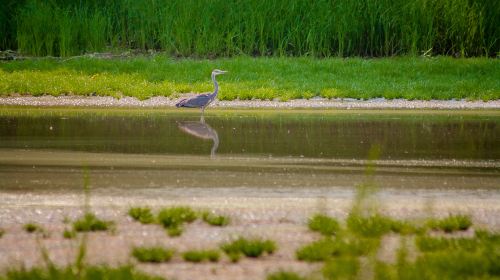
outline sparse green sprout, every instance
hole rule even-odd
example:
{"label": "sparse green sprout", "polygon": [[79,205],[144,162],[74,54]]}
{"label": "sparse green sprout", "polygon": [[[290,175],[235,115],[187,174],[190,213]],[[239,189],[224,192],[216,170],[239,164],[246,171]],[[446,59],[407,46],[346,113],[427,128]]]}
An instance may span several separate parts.
{"label": "sparse green sprout", "polygon": [[455,231],[463,231],[468,229],[472,224],[470,217],[466,215],[449,215],[448,217],[441,219],[433,219],[428,221],[428,225],[431,229],[436,230],[442,230],[448,233]]}
{"label": "sparse green sprout", "polygon": [[279,271],[268,275],[266,279],[269,280],[305,280],[305,278],[294,272],[283,271]]}
{"label": "sparse green sprout", "polygon": [[177,237],[181,235],[182,235],[183,231],[183,227],[179,225],[180,226],[176,226],[170,227],[166,229],[167,233],[170,237]]}
{"label": "sparse green sprout", "polygon": [[130,208],[128,213],[134,220],[138,221],[143,224],[149,224],[154,222],[154,217],[150,208],[146,207],[133,207],[131,208]]}
{"label": "sparse green sprout", "polygon": [[188,251],[183,253],[183,259],[186,261],[198,263],[199,262],[207,261],[214,262],[218,262],[220,257],[219,251],[215,250],[203,250],[199,251],[193,250],[192,251]]}
{"label": "sparse green sprout", "polygon": [[274,253],[277,247],[274,241],[270,240],[252,239],[239,238],[239,239],[221,245],[221,249],[228,255],[233,262],[239,261],[239,255],[242,254],[248,257],[256,258],[261,256],[263,253],[272,254]]}
{"label": "sparse green sprout", "polygon": [[340,226],[337,220],[328,216],[321,214],[315,214],[309,221],[308,226],[310,230],[320,232],[322,235],[329,236],[333,235],[339,232]]}
{"label": "sparse green sprout", "polygon": [[105,231],[111,228],[114,224],[112,221],[106,221],[98,219],[93,213],[86,213],[83,217],[77,220],[73,223],[73,227],[74,231],[80,232],[97,231]]}
{"label": "sparse green sprout", "polygon": [[167,262],[171,259],[175,252],[174,250],[161,247],[137,247],[133,249],[132,254],[139,262],[150,262],[154,263]]}
{"label": "sparse green sprout", "polygon": [[358,258],[348,257],[346,258],[336,258],[328,261],[323,268],[323,276],[327,279],[355,279],[360,267]]}
{"label": "sparse green sprout", "polygon": [[165,208],[161,210],[158,214],[157,220],[161,224],[167,229],[170,236],[178,236],[183,232],[181,227],[183,223],[190,223],[196,220],[197,216],[194,210],[189,207],[171,207],[169,208]]}
{"label": "sparse green sprout", "polygon": [[225,226],[229,224],[230,222],[230,218],[227,216],[220,215],[216,215],[207,211],[206,211],[202,213],[203,222],[204,221],[213,226]]}
{"label": "sparse green sprout", "polygon": [[76,232],[73,230],[65,229],[63,233],[63,237],[67,239],[72,239],[76,237]]}
{"label": "sparse green sprout", "polygon": [[5,235],[5,230],[2,228],[0,228],[0,238],[3,237],[4,233]]}

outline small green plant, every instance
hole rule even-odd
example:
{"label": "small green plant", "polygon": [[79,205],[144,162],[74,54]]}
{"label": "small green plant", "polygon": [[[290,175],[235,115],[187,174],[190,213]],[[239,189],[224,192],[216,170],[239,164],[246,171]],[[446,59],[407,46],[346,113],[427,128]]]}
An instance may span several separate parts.
{"label": "small green plant", "polygon": [[73,229],[78,232],[99,231],[105,231],[111,228],[114,224],[112,221],[106,221],[99,219],[92,213],[86,213],[83,217],[73,222]]}
{"label": "small green plant", "polygon": [[383,216],[379,214],[375,214],[370,216],[364,216],[352,214],[347,218],[347,225],[350,231],[358,235],[366,237],[379,237],[390,232],[394,232],[404,234],[414,233],[421,232],[421,230],[412,224],[406,221],[401,221],[395,220],[389,217]]}
{"label": "small green plant", "polygon": [[470,217],[466,215],[449,215],[448,217],[441,219],[432,219],[428,221],[428,225],[431,229],[436,230],[442,230],[448,233],[455,231],[459,231],[467,230],[472,224]]}
{"label": "small green plant", "polygon": [[284,271],[277,271],[279,272],[275,272],[268,275],[266,279],[269,280],[305,280],[305,278],[294,272]]}
{"label": "small green plant", "polygon": [[181,235],[182,235],[183,231],[183,227],[179,225],[180,226],[176,226],[170,227],[166,229],[167,233],[170,237],[177,237]]}
{"label": "small green plant", "polygon": [[220,257],[219,251],[215,250],[201,250],[199,251],[195,250],[191,250],[193,251],[188,251],[183,253],[183,259],[186,261],[198,263],[203,261],[218,262]]}
{"label": "small green plant", "polygon": [[202,213],[202,219],[207,223],[213,226],[225,226],[229,224],[230,222],[230,218],[226,216],[220,215],[216,215],[207,211],[206,211]]}
{"label": "small green plant", "polygon": [[348,257],[344,257],[342,258],[337,258],[330,260],[324,265],[323,270],[323,274],[326,279],[355,279],[360,267],[358,258]]}
{"label": "small green plant", "polygon": [[3,237],[4,233],[5,235],[5,230],[2,228],[0,228],[0,238]]}
{"label": "small green plant", "polygon": [[33,223],[28,223],[23,226],[23,227],[25,231],[29,233],[33,233],[39,231],[43,231],[42,227],[40,225]]}
{"label": "small green plant", "polygon": [[128,213],[134,220],[138,221],[143,224],[149,224],[154,222],[154,217],[150,208],[146,207],[133,207],[129,209]]}
{"label": "small green plant", "polygon": [[72,239],[76,237],[76,232],[74,230],[66,229],[65,229],[63,233],[63,237],[67,239]]}
{"label": "small green plant", "polygon": [[[169,208],[165,208],[161,210],[158,214],[157,218],[158,222],[168,229],[175,228],[180,228],[183,223],[190,223],[194,221],[197,217],[196,212],[189,207],[171,207]],[[182,233],[182,229],[180,232],[178,230],[172,230],[176,233]],[[170,231],[169,234],[170,236]]]}
{"label": "small green plant", "polygon": [[337,220],[328,216],[321,214],[315,214],[309,221],[308,226],[310,230],[319,232],[323,235],[328,236],[336,234],[339,230],[340,226]]}
{"label": "small green plant", "polygon": [[272,254],[274,253],[277,247],[274,241],[270,240],[252,239],[246,239],[242,237],[238,239],[231,242],[227,243],[221,245],[221,249],[227,254],[232,261],[238,261],[241,253],[245,256],[255,258],[260,257],[263,253]]}
{"label": "small green plant", "polygon": [[155,263],[166,262],[170,261],[170,260],[174,254],[175,251],[171,249],[167,249],[162,247],[137,247],[132,250],[132,255],[140,262],[151,262]]}
{"label": "small green plant", "polygon": [[325,261],[334,257],[351,256],[360,256],[370,254],[368,253],[373,252],[379,247],[379,240],[372,238],[358,238],[345,240],[337,238],[338,239],[325,238],[321,240],[313,242],[300,248],[296,252],[296,256],[298,260],[312,262]]}

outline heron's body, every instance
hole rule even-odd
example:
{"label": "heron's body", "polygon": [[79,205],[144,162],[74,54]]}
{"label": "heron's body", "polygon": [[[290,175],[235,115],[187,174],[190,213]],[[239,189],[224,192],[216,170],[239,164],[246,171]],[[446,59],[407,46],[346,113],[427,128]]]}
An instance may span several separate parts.
{"label": "heron's body", "polygon": [[210,94],[201,94],[191,98],[180,100],[176,105],[176,107],[201,108],[202,109],[202,113],[203,113],[205,108],[215,99],[218,93],[218,84],[215,77],[217,75],[226,73],[226,71],[215,69],[212,73],[211,77],[214,84],[214,92]]}

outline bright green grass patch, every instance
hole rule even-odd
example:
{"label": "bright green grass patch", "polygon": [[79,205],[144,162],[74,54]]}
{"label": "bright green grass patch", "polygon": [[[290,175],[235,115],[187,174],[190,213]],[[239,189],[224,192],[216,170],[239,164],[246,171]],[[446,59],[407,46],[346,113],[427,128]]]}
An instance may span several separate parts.
{"label": "bright green grass patch", "polygon": [[229,224],[230,222],[230,218],[227,216],[221,215],[217,215],[212,213],[208,211],[206,211],[201,214],[203,221],[213,226],[225,226]]}
{"label": "bright green grass patch", "polygon": [[86,213],[84,216],[77,220],[73,222],[73,229],[77,232],[100,231],[105,231],[110,229],[114,226],[114,222],[102,220],[96,217],[95,214],[91,213]]}
{"label": "bright green grass patch", "polygon": [[360,267],[359,261],[357,258],[349,257],[345,257],[341,258],[338,258],[327,261],[322,269],[323,275],[326,279],[355,279]]}
{"label": "bright green grass patch", "polygon": [[143,224],[149,224],[154,222],[155,221],[154,217],[150,208],[146,207],[133,207],[129,209],[128,213],[134,220],[138,221]]}
{"label": "bright green grass patch", "polygon": [[154,263],[167,262],[171,259],[175,252],[174,250],[161,247],[137,247],[132,250],[132,256],[134,256],[138,261],[143,262],[150,262]]}
{"label": "bright green grass patch", "polygon": [[34,268],[28,269],[24,268],[8,270],[4,275],[0,275],[0,280],[51,280],[55,279],[74,280],[94,280],[98,279],[115,280],[160,280],[164,278],[156,276],[151,276],[142,272],[137,271],[136,269],[130,266],[125,266],[114,268],[103,266],[90,266],[86,267],[81,271],[77,270],[72,266],[61,268],[53,266],[49,268]]}
{"label": "bright green grass patch", "polygon": [[268,275],[266,279],[269,280],[305,280],[305,278],[294,272],[284,271],[277,271],[279,272],[275,272]]}
{"label": "bright green grass patch", "polygon": [[197,215],[195,211],[189,207],[178,206],[176,207],[165,208],[159,211],[157,216],[157,220],[163,227],[167,229],[168,235],[172,237],[180,236],[183,231],[183,227],[182,227],[184,223],[190,223],[197,219]]}
{"label": "bright green grass patch", "polygon": [[448,217],[441,219],[432,219],[428,221],[428,225],[431,229],[438,230],[442,230],[446,232],[460,231],[467,230],[472,224],[470,217],[466,215],[449,215]]}
{"label": "bright green grass patch", "polygon": [[60,95],[65,94],[86,95],[132,96],[142,99],[158,96],[175,96],[187,92],[206,92],[214,90],[210,78],[210,72],[216,68],[230,71],[227,75],[219,76],[220,91],[218,98],[223,100],[244,99],[277,99],[285,100],[299,98],[323,97],[330,98],[370,98],[445,99],[478,99],[487,100],[500,99],[500,64],[497,60],[481,58],[467,59],[455,59],[444,57],[429,59],[413,57],[370,59],[261,58],[239,57],[229,59],[201,60],[184,59],[177,61],[162,55],[150,57],[138,57],[127,59],[108,59],[76,58],[65,61],[53,59],[40,59],[6,62],[0,63],[0,94]]}
{"label": "bright green grass patch", "polygon": [[192,251],[187,251],[183,253],[183,259],[186,261],[192,262],[196,263],[206,261],[214,262],[218,262],[220,257],[219,251],[215,250],[190,250]]}
{"label": "bright green grass patch", "polygon": [[379,237],[390,232],[393,232],[403,234],[407,234],[421,232],[424,230],[406,221],[395,220],[389,217],[384,216],[379,214],[375,214],[370,216],[364,216],[352,214],[347,217],[347,223],[348,229],[352,232],[361,236],[368,237]]}
{"label": "bright green grass patch", "polygon": [[313,231],[317,231],[323,235],[327,236],[336,234],[340,229],[340,226],[337,220],[328,216],[320,214],[316,214],[309,220],[308,225],[309,229]]}
{"label": "bright green grass patch", "polygon": [[248,257],[255,258],[259,257],[265,253],[272,254],[276,251],[277,247],[275,242],[271,240],[253,239],[247,239],[242,237],[238,239],[231,242],[225,243],[221,245],[221,249],[228,255],[230,259],[234,262],[238,261],[241,255],[242,254]]}

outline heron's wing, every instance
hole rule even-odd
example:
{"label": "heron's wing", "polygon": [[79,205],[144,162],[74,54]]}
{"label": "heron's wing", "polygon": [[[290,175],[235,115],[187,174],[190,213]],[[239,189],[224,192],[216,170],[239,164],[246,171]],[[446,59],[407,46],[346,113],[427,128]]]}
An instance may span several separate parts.
{"label": "heron's wing", "polygon": [[176,104],[176,107],[185,107],[196,108],[205,106],[206,104],[210,102],[211,98],[210,98],[209,94],[202,94],[191,98],[181,100],[181,101]]}

